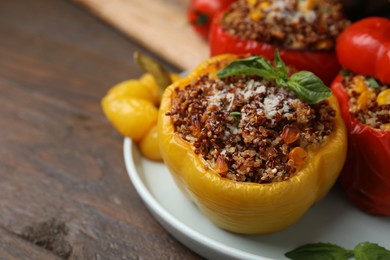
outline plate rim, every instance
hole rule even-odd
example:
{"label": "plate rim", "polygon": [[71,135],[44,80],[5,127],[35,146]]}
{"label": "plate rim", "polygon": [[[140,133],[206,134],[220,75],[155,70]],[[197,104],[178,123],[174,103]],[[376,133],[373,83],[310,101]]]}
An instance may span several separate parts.
{"label": "plate rim", "polygon": [[[185,245],[193,251],[201,256],[210,257],[200,249],[205,249],[212,250],[217,255],[231,258],[232,259],[246,259],[269,260],[274,260],[274,259],[261,256],[246,252],[245,251],[233,248],[210,238],[192,229],[178,220],[163,207],[151,193],[141,178],[136,170],[133,151],[136,147],[130,138],[125,137],[123,143],[123,149],[125,165],[128,174],[138,194],[152,214],[163,227],[181,243]],[[201,246],[199,247],[190,243],[192,242],[196,242]],[[187,240],[181,240],[184,235]]]}

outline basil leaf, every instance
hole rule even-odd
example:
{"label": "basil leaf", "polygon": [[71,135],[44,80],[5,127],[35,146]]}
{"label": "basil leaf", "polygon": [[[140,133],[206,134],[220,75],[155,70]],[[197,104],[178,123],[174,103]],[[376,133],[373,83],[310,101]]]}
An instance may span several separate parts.
{"label": "basil leaf", "polygon": [[276,49],[274,55],[274,59],[276,64],[276,68],[278,69],[280,73],[280,77],[285,78],[287,78],[287,69],[285,64],[281,58],[279,53],[278,49]]}
{"label": "basil leaf", "polygon": [[278,78],[275,79],[278,86],[287,87],[288,87],[286,80]]}
{"label": "basil leaf", "polygon": [[262,57],[258,57],[258,59],[256,59],[256,61],[259,65],[260,67],[265,69],[266,70],[275,77],[278,76],[277,70],[273,67],[271,66],[273,65],[269,64],[267,60],[266,60]]}
{"label": "basil leaf", "polygon": [[317,243],[313,244],[309,244],[301,246],[293,250],[286,253],[285,256],[291,259],[296,260],[345,260],[352,256],[353,256],[353,251],[344,248],[337,245],[332,244],[328,243]]}
{"label": "basil leaf", "polygon": [[275,78],[278,76],[275,69],[263,58],[258,56],[254,56],[248,58],[236,60],[232,62],[221,70],[217,72],[217,76],[221,78],[236,75],[257,75],[266,78]]}
{"label": "basil leaf", "polygon": [[372,78],[368,78],[367,81],[369,83],[369,87],[373,88],[374,89],[378,88],[379,86],[378,82],[373,78],[371,77]]}
{"label": "basil leaf", "polygon": [[310,104],[317,103],[329,97],[332,93],[330,89],[314,74],[308,71],[301,71],[292,75],[288,81],[287,80],[287,85],[291,88],[300,99]]}
{"label": "basil leaf", "polygon": [[369,260],[373,259],[378,260],[383,260],[390,259],[390,251],[376,244],[368,242],[363,242],[365,243],[360,243],[356,246],[354,250],[355,254],[355,259],[358,260]]}
{"label": "basil leaf", "polygon": [[289,78],[287,68],[280,56],[278,51],[276,48],[274,56],[276,66],[274,68],[265,58],[258,56],[254,56],[233,61],[216,73],[219,78],[237,75],[256,75],[268,79],[274,79],[279,87],[287,87],[293,90],[300,99],[310,104],[313,104],[325,99],[331,95],[331,90],[316,76],[312,73],[307,71],[301,71],[294,74]]}

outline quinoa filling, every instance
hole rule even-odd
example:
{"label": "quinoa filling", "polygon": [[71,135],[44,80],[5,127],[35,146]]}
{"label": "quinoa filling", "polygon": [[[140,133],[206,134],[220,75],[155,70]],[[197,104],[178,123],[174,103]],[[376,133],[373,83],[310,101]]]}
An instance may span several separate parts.
{"label": "quinoa filling", "polygon": [[346,75],[344,75],[342,83],[349,96],[349,105],[351,114],[362,123],[381,130],[390,130],[390,85],[381,83],[378,81],[370,77],[355,74],[351,72],[346,72]]}
{"label": "quinoa filling", "polygon": [[182,88],[176,88],[173,97],[170,111],[165,114],[171,118],[176,133],[192,144],[195,153],[204,158],[207,163],[205,167],[215,169],[222,177],[241,182],[268,183],[286,180],[293,176],[307,160],[309,145],[321,145],[333,130],[335,113],[326,100],[310,106],[298,99],[290,89],[276,86],[275,81],[262,78],[258,76],[232,76],[222,79],[211,79],[205,74],[192,83]]}
{"label": "quinoa filling", "polygon": [[222,26],[225,31],[232,35],[245,40],[252,40],[265,42],[293,49],[303,49],[332,50],[335,45],[335,41],[337,37],[351,22],[344,17],[341,3],[335,0],[325,0],[321,1],[315,0],[238,0],[229,7],[222,20]]}

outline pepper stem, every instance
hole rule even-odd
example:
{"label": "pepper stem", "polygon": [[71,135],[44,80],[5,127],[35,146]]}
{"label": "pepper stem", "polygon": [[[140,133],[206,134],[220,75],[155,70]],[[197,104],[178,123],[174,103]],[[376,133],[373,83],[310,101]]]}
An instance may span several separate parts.
{"label": "pepper stem", "polygon": [[160,90],[161,94],[165,89],[168,86],[172,83],[172,81],[169,74],[166,70],[159,62],[148,56],[140,53],[138,52],[134,52],[134,59],[138,65],[146,71],[150,73],[154,78],[161,91]]}

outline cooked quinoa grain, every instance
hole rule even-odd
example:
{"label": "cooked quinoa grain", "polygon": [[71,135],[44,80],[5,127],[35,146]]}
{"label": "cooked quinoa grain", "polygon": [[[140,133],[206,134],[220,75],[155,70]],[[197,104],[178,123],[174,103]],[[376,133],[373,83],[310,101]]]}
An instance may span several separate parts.
{"label": "cooked quinoa grain", "polygon": [[390,85],[381,83],[370,77],[355,74],[351,72],[348,72],[344,75],[342,83],[349,96],[350,113],[362,123],[381,130],[390,130]]}
{"label": "cooked quinoa grain", "polygon": [[334,48],[336,38],[350,23],[344,16],[342,10],[342,5],[336,0],[324,0],[320,1],[316,0],[238,0],[229,7],[222,21],[222,27],[229,33],[241,39],[261,41],[293,49],[307,49],[330,50]]}
{"label": "cooked quinoa grain", "polygon": [[210,79],[207,75],[203,75],[194,82],[182,88],[176,88],[173,97],[170,111],[165,114],[171,118],[175,130],[183,139],[191,143],[195,153],[204,158],[206,162],[205,168],[214,168],[222,177],[241,182],[269,183],[286,180],[295,174],[307,159],[309,146],[321,144],[333,130],[335,113],[326,100],[314,105],[309,105],[299,100],[292,91],[286,88],[277,87],[273,81],[254,76],[233,76],[222,79]]}

